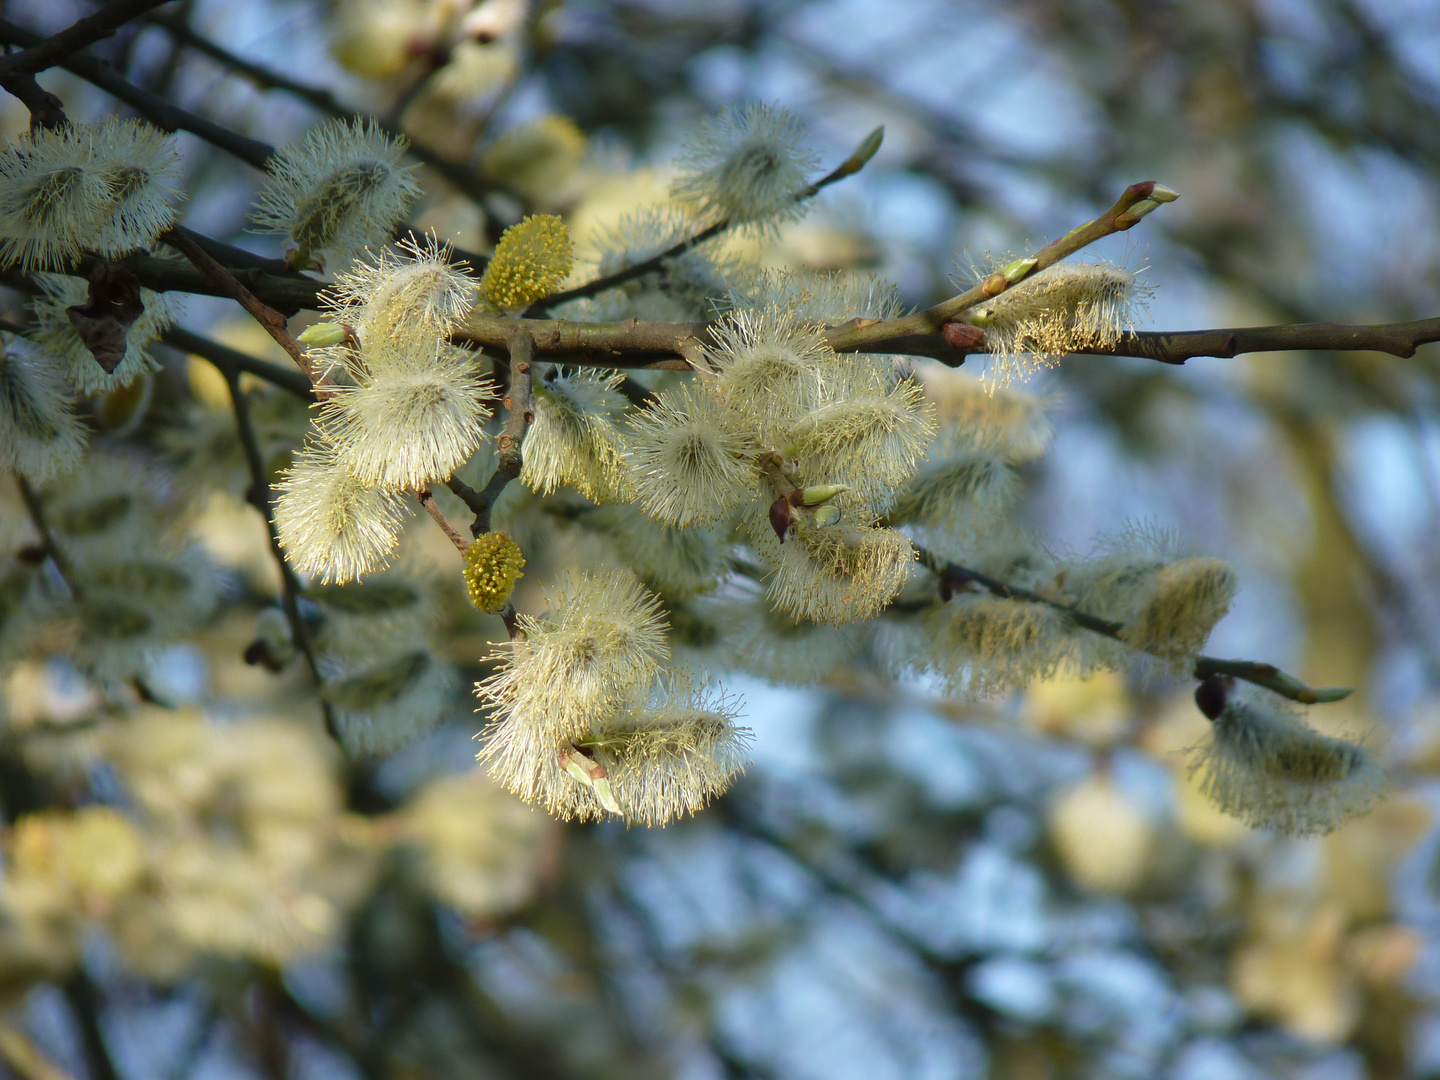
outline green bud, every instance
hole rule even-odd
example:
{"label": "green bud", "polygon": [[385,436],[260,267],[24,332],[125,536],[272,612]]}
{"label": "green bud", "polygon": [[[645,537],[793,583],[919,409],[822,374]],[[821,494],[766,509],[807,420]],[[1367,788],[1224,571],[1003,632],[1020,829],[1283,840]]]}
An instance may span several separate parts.
{"label": "green bud", "polygon": [[1027,275],[1037,265],[1037,259],[1033,257],[1017,260],[1009,264],[1001,271],[1007,282],[1012,285]]}
{"label": "green bud", "polygon": [[1174,201],[1179,197],[1179,193],[1163,185],[1157,183],[1151,191],[1149,198],[1160,203],[1166,203]]}
{"label": "green bud", "polygon": [[604,809],[620,817],[624,817],[623,811],[614,796],[607,776],[602,775],[593,778],[592,785],[598,800]]}
{"label": "green bud", "polygon": [[815,524],[820,527],[826,527],[834,524],[841,519],[841,509],[833,504],[827,504],[819,507],[816,511],[814,517]]}
{"label": "green bud", "polygon": [[347,339],[346,329],[342,324],[331,322],[319,322],[306,327],[295,339],[309,347],[318,348],[329,347],[341,344]]}
{"label": "green bud", "polygon": [[570,749],[559,753],[559,762],[566,772],[579,782],[593,790],[597,799],[605,810],[623,818],[623,811],[615,798],[608,779],[608,774],[604,766],[574,749]]}
{"label": "green bud", "polygon": [[848,490],[847,485],[830,484],[810,487],[804,489],[801,496],[802,505],[809,507],[825,504],[840,494]]}
{"label": "green bud", "polygon": [[1163,203],[1152,198],[1147,198],[1135,204],[1126,212],[1138,219],[1147,215]]}
{"label": "green bud", "polygon": [[857,172],[874,157],[882,145],[884,136],[884,124],[870,132],[841,167],[843,175],[851,175]]}

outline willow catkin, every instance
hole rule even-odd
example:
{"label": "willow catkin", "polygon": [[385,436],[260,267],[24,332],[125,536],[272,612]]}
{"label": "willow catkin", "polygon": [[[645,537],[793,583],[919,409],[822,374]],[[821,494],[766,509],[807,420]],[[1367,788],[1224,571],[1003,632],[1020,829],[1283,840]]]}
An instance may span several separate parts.
{"label": "willow catkin", "polygon": [[1272,828],[1287,835],[1326,834],[1351,818],[1368,812],[1386,787],[1383,770],[1360,745],[1317,733],[1276,696],[1260,691],[1237,696],[1217,687],[1220,680],[1206,680],[1197,691],[1197,702],[1212,720],[1212,739],[1200,747],[1190,770],[1201,777],[1201,790],[1223,811],[1256,827]]}

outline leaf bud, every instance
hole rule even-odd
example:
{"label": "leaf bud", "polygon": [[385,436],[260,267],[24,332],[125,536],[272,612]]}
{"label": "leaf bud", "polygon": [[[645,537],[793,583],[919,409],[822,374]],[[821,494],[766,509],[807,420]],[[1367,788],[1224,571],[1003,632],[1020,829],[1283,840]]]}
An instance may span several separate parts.
{"label": "leaf bud", "polygon": [[858,172],[871,160],[881,147],[884,136],[884,125],[880,125],[869,133],[850,156],[836,171],[841,176],[849,176]]}
{"label": "leaf bud", "polygon": [[1198,708],[1207,718],[1213,721],[1219,717],[1226,706],[1233,683],[1227,676],[1213,676],[1200,682],[1193,694]]}
{"label": "leaf bud", "polygon": [[841,517],[841,509],[833,504],[827,504],[819,507],[816,511],[814,517],[816,526],[826,527],[837,523]]}
{"label": "leaf bud", "polygon": [[963,322],[948,322],[942,328],[942,336],[948,346],[959,351],[976,351],[984,348],[985,342],[984,331],[978,326]]}
{"label": "leaf bud", "polygon": [[819,506],[827,503],[843,492],[849,490],[848,485],[838,484],[827,484],[808,487],[801,492],[801,504],[807,507]]}
{"label": "leaf bud", "polygon": [[307,327],[295,337],[297,341],[311,348],[321,348],[337,346],[345,342],[348,336],[346,329],[342,324],[333,322],[317,322]]}
{"label": "leaf bud", "polygon": [[1013,285],[1030,273],[1037,264],[1037,259],[1032,257],[1012,261],[1001,271],[1007,283]]}
{"label": "leaf bud", "polygon": [[783,543],[793,520],[793,512],[789,500],[783,496],[776,499],[769,508],[769,515],[770,523],[781,543]]}

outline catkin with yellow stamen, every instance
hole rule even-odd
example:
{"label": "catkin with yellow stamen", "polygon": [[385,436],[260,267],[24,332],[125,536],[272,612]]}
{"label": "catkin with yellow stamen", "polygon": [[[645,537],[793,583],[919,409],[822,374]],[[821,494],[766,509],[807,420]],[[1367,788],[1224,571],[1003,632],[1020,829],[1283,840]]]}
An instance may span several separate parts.
{"label": "catkin with yellow stamen", "polygon": [[560,217],[553,215],[531,215],[507,229],[502,236],[482,278],[481,288],[492,307],[505,312],[518,311],[554,292],[569,274],[573,266],[573,247],[568,228]]}
{"label": "catkin with yellow stamen", "polygon": [[494,614],[503,609],[522,573],[526,561],[518,545],[504,532],[487,532],[475,538],[466,551],[464,575],[471,601],[479,610]]}

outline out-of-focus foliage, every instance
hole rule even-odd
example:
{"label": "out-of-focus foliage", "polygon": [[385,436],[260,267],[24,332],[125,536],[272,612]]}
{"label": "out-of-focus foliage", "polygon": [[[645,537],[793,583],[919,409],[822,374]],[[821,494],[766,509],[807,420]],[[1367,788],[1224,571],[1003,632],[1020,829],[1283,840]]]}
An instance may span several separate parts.
{"label": "out-of-focus foliage", "polygon": [[[1144,515],[1237,567],[1243,587],[1209,650],[1269,660],[1358,694],[1310,717],[1323,733],[1356,737],[1398,773],[1397,791],[1369,815],[1317,840],[1278,839],[1217,812],[1189,767],[1208,722],[1164,671],[1054,678],[990,706],[941,701],[939,680],[884,677],[918,646],[898,621],[875,632],[755,618],[747,602],[685,603],[720,574],[700,542],[677,580],[637,564],[668,536],[643,517],[513,485],[495,514],[526,558],[517,605],[542,611],[539,587],[570,567],[630,566],[667,601],[676,659],[713,655],[717,626],[756,733],[756,766],[707,815],[657,831],[549,823],[474,773],[470,684],[504,627],[469,604],[455,552],[425,519],[394,512],[398,567],[353,591],[313,581],[304,600],[346,745],[377,750],[376,695],[435,729],[393,758],[347,757],[320,729],[311,685],[274,606],[280,582],[235,438],[229,390],[205,362],[157,348],[158,369],[93,401],[103,468],[43,490],[56,532],[112,575],[85,596],[105,617],[18,641],[9,630],[38,542],[8,473],[0,478],[0,654],[32,653],[3,684],[0,1019],[75,1073],[105,1079],[104,1044],[126,1077],[240,1067],[264,1075],[922,1077],[1425,1077],[1440,1071],[1439,877],[1432,776],[1440,765],[1440,459],[1435,346],[1407,359],[1363,353],[1262,355],[1170,367],[1078,356],[987,405],[986,453],[1029,481],[1019,516],[1075,548]],[[479,251],[528,214],[562,215],[584,274],[625,238],[642,256],[673,242],[673,223],[635,217],[672,187],[665,164],[700,121],[735,101],[769,100],[806,119],[827,165],[882,121],[888,137],[878,158],[780,233],[771,268],[860,269],[898,281],[906,305],[940,300],[954,277],[1064,233],[1135,179],[1158,177],[1184,197],[1096,253],[1149,282],[1156,328],[1421,318],[1440,307],[1438,8],[1351,0],[883,4],[868,0],[709,3],[491,0],[193,0],[166,11],[210,40],[385,118],[420,145],[475,166],[489,185],[476,204],[425,167],[411,222]],[[259,89],[156,26],[131,26],[97,48],[133,80],[275,145],[300,144],[320,115],[290,95]],[[187,138],[188,222],[279,257],[284,245],[242,232],[259,177]],[[281,391],[242,378],[271,480],[305,459],[306,412]],[[697,319],[684,282],[660,300],[637,289],[594,299],[594,318]],[[259,328],[198,297],[184,319],[230,345],[281,360]],[[974,421],[977,379],[921,369],[941,421]],[[82,122],[113,110],[110,99],[58,71],[42,76]],[[50,31],[85,13],[84,4],[11,3],[4,17]],[[674,266],[703,295],[731,252]],[[187,559],[184,579],[143,576],[158,553]],[[156,630],[118,645],[102,632],[124,618]],[[7,97],[3,124],[17,137],[27,118]],[[99,506],[108,546],[84,549]],[[465,477],[482,485],[491,465],[483,449]],[[111,679],[80,679],[78,657]]]}

